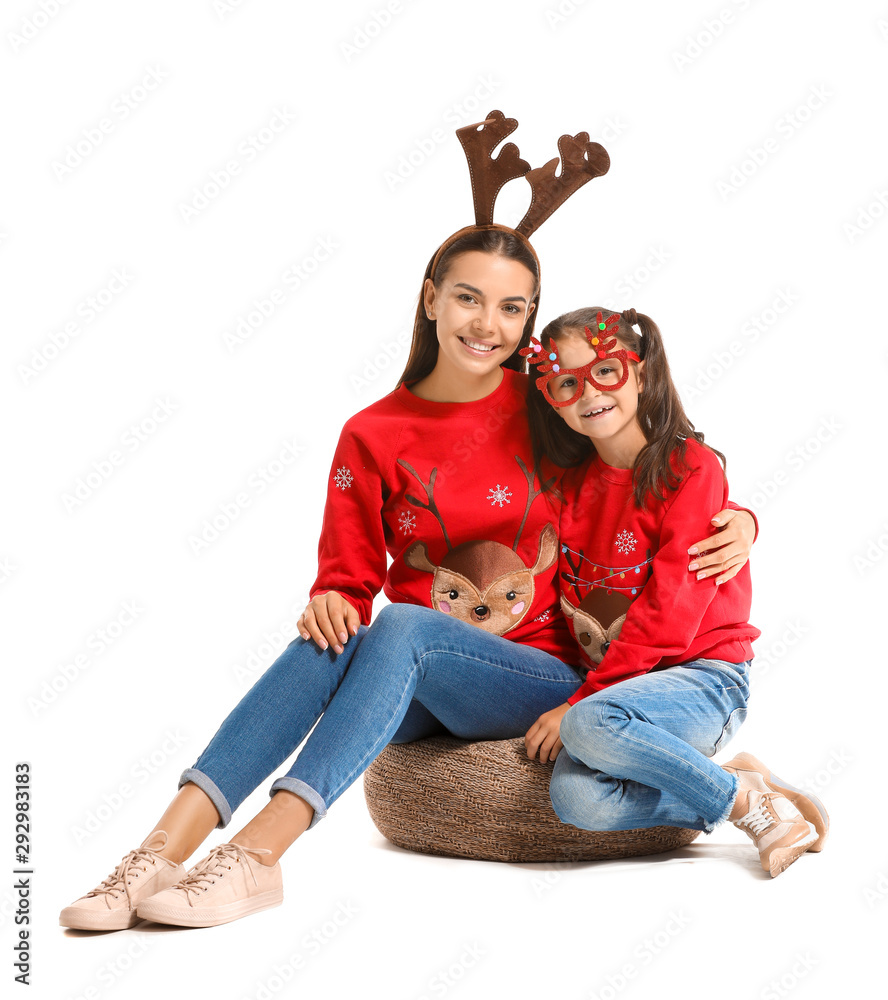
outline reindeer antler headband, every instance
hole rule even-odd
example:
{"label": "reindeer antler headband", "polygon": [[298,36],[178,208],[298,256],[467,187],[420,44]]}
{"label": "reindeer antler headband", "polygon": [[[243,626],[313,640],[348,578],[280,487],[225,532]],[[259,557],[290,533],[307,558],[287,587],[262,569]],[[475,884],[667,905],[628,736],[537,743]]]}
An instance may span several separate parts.
{"label": "reindeer antler headband", "polygon": [[[505,231],[518,236],[530,248],[539,269],[539,261],[528,239],[572,194],[590,180],[607,172],[611,163],[607,152],[599,143],[589,141],[588,132],[580,132],[576,136],[562,135],[558,140],[561,168],[560,175],[555,175],[560,159],[555,157],[542,166],[531,169],[528,163],[520,157],[518,147],[512,142],[506,143],[495,158],[492,153],[502,140],[517,128],[517,119],[505,117],[500,110],[492,110],[483,122],[457,129],[456,134],[465,152],[469,167],[474,201],[475,223],[456,232],[443,243],[434,256],[429,273],[433,279],[440,257],[458,238],[470,231],[488,229]],[[498,192],[507,182],[522,176],[526,177],[532,188],[531,202],[526,213],[515,229],[493,222],[493,209]]]}

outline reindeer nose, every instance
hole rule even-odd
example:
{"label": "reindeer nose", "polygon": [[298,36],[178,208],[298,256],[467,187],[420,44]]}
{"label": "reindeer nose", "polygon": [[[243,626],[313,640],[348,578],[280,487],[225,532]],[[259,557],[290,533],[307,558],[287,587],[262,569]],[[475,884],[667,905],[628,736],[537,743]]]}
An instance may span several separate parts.
{"label": "reindeer nose", "polygon": [[476,620],[482,621],[489,617],[490,611],[487,606],[482,605],[474,608],[473,611],[473,615]]}

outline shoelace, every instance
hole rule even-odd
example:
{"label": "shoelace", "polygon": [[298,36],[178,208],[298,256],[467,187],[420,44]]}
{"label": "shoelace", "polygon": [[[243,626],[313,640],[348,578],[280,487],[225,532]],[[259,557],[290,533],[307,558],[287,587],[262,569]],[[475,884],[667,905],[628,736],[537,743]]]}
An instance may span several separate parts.
{"label": "shoelace", "polygon": [[757,838],[777,821],[770,809],[771,796],[763,795],[756,806],[751,809],[744,816],[737,820],[738,824],[748,827]]}
{"label": "shoelace", "polygon": [[217,878],[225,877],[222,869],[231,871],[231,864],[225,863],[232,861],[236,863],[242,859],[257,889],[258,883],[253,868],[254,863],[248,855],[265,855],[273,853],[266,849],[247,849],[235,844],[225,844],[214,848],[204,861],[188,872],[186,876],[171,888],[184,891],[187,899],[189,892],[197,893],[208,889],[202,883],[214,884]]}
{"label": "shoelace", "polygon": [[119,892],[123,891],[129,900],[131,897],[129,886],[129,875],[138,876],[137,872],[147,872],[146,862],[152,865],[156,865],[154,858],[156,852],[143,848],[139,848],[126,855],[111,874],[97,887],[86,895],[93,896],[101,894],[109,894],[116,899]]}

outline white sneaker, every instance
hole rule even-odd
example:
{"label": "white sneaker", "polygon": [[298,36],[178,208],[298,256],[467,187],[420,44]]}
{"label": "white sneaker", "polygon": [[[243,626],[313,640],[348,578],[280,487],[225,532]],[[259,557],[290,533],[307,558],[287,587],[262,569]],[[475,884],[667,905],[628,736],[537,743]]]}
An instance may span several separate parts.
{"label": "white sneaker", "polygon": [[177,926],[196,927],[216,926],[262,910],[280,905],[283,901],[281,865],[266,866],[256,860],[257,856],[270,854],[270,850],[245,848],[233,843],[217,846],[203,861],[195,866],[175,885],[156,894],[139,905],[138,914],[140,918]]}
{"label": "white sneaker", "polygon": [[158,830],[151,834],[139,848],[126,855],[111,874],[96,888],[61,911],[59,922],[61,926],[84,930],[106,931],[130,928],[142,919],[136,913],[137,905],[151,895],[167,888],[181,879],[185,873],[184,867],[163,857],[157,852],[163,849],[168,839],[166,832]]}

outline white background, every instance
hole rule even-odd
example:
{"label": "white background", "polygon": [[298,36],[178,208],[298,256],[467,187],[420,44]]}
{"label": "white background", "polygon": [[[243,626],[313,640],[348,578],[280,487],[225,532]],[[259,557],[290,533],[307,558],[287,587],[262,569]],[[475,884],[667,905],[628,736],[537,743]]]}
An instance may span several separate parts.
{"label": "white background", "polygon": [[[0,607],[9,681],[3,862],[12,873],[12,763],[32,761],[35,810],[32,993],[41,997],[282,996],[436,997],[871,996],[888,909],[884,798],[876,766],[885,690],[880,636],[888,543],[881,442],[872,431],[884,414],[884,301],[888,192],[884,119],[888,18],[885,2],[771,3],[466,2],[338,3],[71,0],[63,5],[14,0],[2,8],[3,196],[1,215],[3,463]],[[557,868],[435,860],[388,847],[367,818],[360,783],[284,858],[285,906],[219,929],[180,932],[148,927],[111,935],[80,936],[57,928],[58,909],[94,886],[146,833],[223,716],[281,647],[311,585],[328,467],[342,421],[392,388],[401,369],[424,265],[440,240],[472,219],[468,171],[453,128],[481,120],[492,107],[518,118],[520,153],[535,166],[554,156],[557,135],[586,129],[610,150],[612,171],[581,190],[534,237],[543,267],[542,321],[580,305],[634,306],[659,322],[691,418],[727,456],[733,497],[758,511],[762,530],[752,560],[758,656],[750,718],[726,755],[748,748],[790,779],[818,788],[835,825],[828,847],[770,882],[746,838],[730,826],[668,858]],[[191,539],[242,492],[251,504],[199,552]],[[225,339],[274,289],[287,289],[272,313],[235,347]],[[3,975],[12,983],[13,895],[2,889]],[[501,194],[497,220],[515,224],[529,191],[519,179]],[[294,289],[281,276],[317,252],[321,241],[335,249]],[[212,183],[233,159],[241,169],[221,190]],[[283,987],[279,969],[302,957],[304,966]],[[267,801],[264,787],[243,808],[237,823]],[[261,134],[274,137],[251,155],[242,144]],[[103,309],[87,322],[89,298],[103,293]],[[299,459],[272,465],[290,447]]]}

